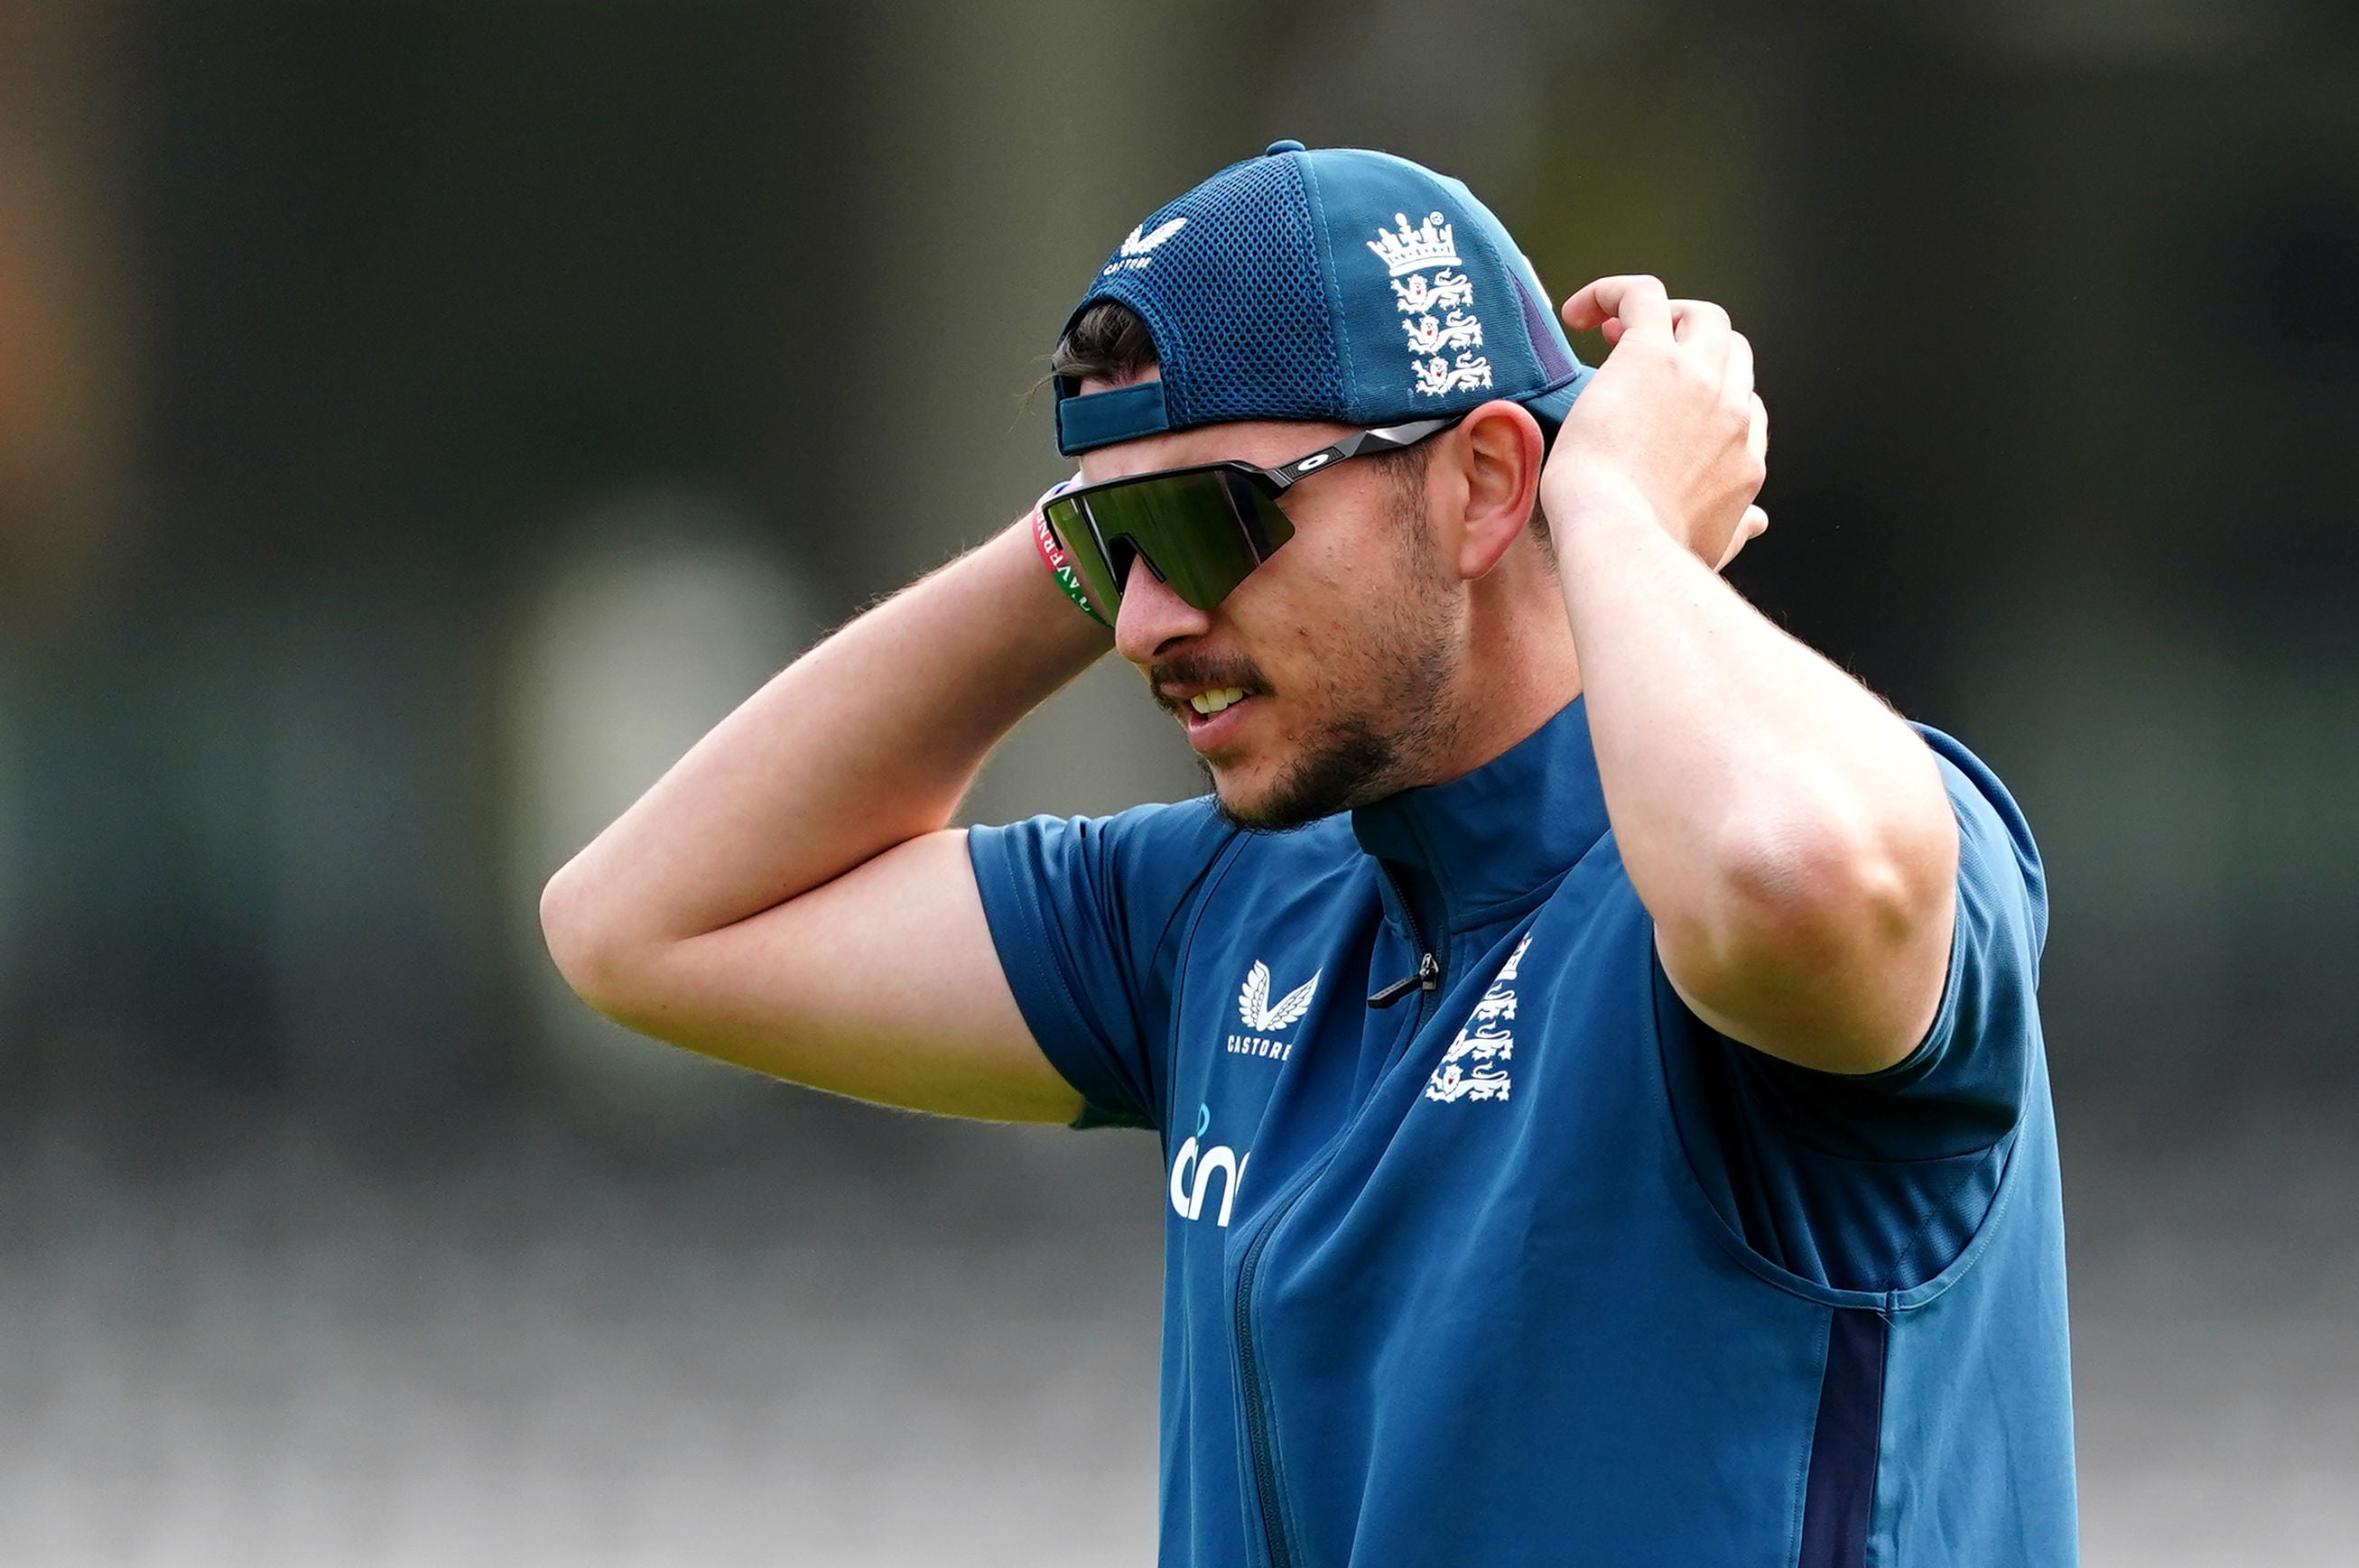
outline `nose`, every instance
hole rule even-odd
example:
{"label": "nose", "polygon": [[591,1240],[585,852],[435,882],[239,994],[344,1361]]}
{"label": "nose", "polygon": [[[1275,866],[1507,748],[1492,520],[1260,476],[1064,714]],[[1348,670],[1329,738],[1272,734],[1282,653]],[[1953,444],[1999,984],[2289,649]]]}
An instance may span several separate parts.
{"label": "nose", "polygon": [[1162,657],[1174,643],[1206,633],[1212,626],[1211,615],[1190,605],[1154,574],[1143,558],[1132,559],[1115,619],[1116,648],[1125,659],[1143,667]]}

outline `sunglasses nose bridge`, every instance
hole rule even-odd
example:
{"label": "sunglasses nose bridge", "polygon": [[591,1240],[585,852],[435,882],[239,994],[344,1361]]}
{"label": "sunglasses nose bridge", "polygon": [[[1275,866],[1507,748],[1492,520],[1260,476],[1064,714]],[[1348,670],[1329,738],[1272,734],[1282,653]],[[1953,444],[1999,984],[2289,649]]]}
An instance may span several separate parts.
{"label": "sunglasses nose bridge", "polygon": [[1211,613],[1197,606],[1178,586],[1154,571],[1152,559],[1144,552],[1130,551],[1119,580],[1124,586],[1114,615],[1116,652],[1142,667],[1168,656],[1173,648],[1211,629]]}
{"label": "sunglasses nose bridge", "polygon": [[1142,561],[1158,583],[1168,583],[1169,578],[1151,554],[1133,536],[1125,533],[1105,540],[1104,551],[1115,583],[1126,591],[1133,563]]}

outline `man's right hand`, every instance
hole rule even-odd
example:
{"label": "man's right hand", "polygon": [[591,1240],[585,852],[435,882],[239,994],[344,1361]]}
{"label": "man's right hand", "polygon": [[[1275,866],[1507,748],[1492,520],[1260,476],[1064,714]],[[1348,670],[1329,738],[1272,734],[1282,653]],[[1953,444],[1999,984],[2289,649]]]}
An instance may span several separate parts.
{"label": "man's right hand", "polygon": [[1001,970],[961,833],[945,827],[991,748],[1019,719],[1106,651],[1110,637],[1070,604],[1037,556],[1027,519],[853,620],[756,691],[549,882],[540,907],[550,953],[571,985],[602,1013],[665,1040],[793,1082],[909,1108],[1004,1120],[1070,1121],[1082,1103],[1031,1040]]}

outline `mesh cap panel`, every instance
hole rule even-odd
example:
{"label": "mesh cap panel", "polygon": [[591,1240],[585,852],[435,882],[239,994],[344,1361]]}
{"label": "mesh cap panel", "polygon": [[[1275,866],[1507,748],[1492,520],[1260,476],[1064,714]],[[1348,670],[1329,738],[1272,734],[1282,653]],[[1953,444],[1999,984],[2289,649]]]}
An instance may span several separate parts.
{"label": "mesh cap panel", "polygon": [[1087,392],[1058,379],[1059,451],[1070,455],[1162,432],[1256,419],[1328,420],[1367,428],[1463,414],[1495,397],[1516,399],[1551,433],[1587,378],[1521,254],[1495,216],[1460,182],[1396,156],[1353,147],[1309,150],[1292,140],[1275,143],[1263,157],[1229,166],[1134,229],[1099,271],[1075,314],[1100,301],[1122,303],[1145,321],[1162,368],[1159,385]]}
{"label": "mesh cap panel", "polygon": [[[1102,276],[1082,304],[1114,299],[1139,312],[1155,338],[1174,427],[1267,418],[1334,419],[1342,413],[1336,392],[1343,381],[1330,305],[1299,174],[1289,158],[1261,158],[1234,165],[1157,213],[1142,227],[1149,231],[1178,218],[1187,224],[1156,249],[1148,265]],[[1189,287],[1160,289],[1158,273]]]}

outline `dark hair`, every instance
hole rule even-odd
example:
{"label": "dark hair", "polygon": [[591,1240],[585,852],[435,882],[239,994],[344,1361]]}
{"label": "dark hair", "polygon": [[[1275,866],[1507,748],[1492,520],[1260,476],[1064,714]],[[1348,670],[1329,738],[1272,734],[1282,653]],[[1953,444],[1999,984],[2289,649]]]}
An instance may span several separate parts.
{"label": "dark hair", "polygon": [[1159,362],[1153,338],[1144,321],[1127,307],[1114,300],[1100,300],[1081,312],[1060,340],[1050,356],[1050,375],[1076,381],[1093,378],[1114,382],[1126,382]]}
{"label": "dark hair", "polygon": [[[1049,375],[1077,383],[1084,378],[1125,383],[1159,362],[1151,332],[1137,313],[1116,300],[1102,299],[1087,307],[1075,318],[1049,355]],[[1421,492],[1430,452],[1427,444],[1421,443],[1375,457],[1407,495]],[[1552,543],[1545,514],[1535,505],[1528,527],[1546,557],[1553,561]]]}

